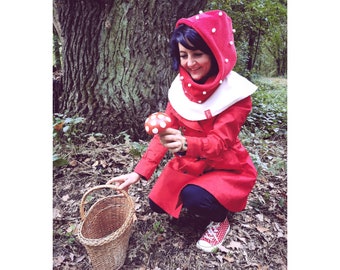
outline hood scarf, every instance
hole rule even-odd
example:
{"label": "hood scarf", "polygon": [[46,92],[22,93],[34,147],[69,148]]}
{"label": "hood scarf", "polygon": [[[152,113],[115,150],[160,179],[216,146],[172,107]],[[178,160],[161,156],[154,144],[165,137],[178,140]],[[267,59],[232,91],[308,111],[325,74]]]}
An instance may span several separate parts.
{"label": "hood scarf", "polygon": [[192,80],[191,76],[180,66],[178,75],[173,82],[169,90],[168,95],[169,100],[174,109],[183,117],[188,120],[197,121],[212,118],[237,102],[249,96],[256,91],[257,86],[232,70],[236,64],[237,56],[235,46],[231,19],[224,11],[218,10],[213,10],[193,16],[189,18],[182,18],[176,23],[176,27],[182,24],[184,24],[194,29],[200,35],[210,48],[217,61],[219,71],[217,75],[209,78],[204,84],[199,84]]}
{"label": "hood scarf", "polygon": [[226,77],[235,66],[237,59],[236,49],[234,43],[234,38],[231,18],[223,11],[216,10],[205,12],[206,13],[201,12],[197,15],[187,18],[179,19],[176,24],[176,29],[179,25],[184,24],[194,29],[203,39],[211,50],[218,64],[219,73],[215,77],[211,77],[203,84],[196,83],[186,71],[180,65],[179,72],[184,92],[188,99],[199,104],[203,103],[215,92],[219,85],[221,85]]}

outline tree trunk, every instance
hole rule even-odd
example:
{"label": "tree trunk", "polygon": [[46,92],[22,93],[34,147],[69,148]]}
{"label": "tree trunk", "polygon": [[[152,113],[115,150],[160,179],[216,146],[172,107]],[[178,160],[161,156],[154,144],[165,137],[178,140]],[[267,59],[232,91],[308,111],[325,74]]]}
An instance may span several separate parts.
{"label": "tree trunk", "polygon": [[203,8],[207,1],[196,1],[194,6],[191,1],[149,1],[69,0],[54,0],[54,6],[55,18],[60,26],[62,45],[63,67],[63,94],[61,98],[60,111],[70,117],[81,116],[86,118],[85,132],[99,132],[109,135],[116,135],[124,131],[131,136],[131,140],[145,139],[144,121],[148,114],[155,111],[164,110],[167,99],[167,91],[175,75],[171,68],[171,60],[168,54],[168,41],[176,22],[179,18],[193,15]]}
{"label": "tree trunk", "polygon": [[[287,74],[287,49],[286,45],[282,45],[282,46],[278,48],[278,54],[276,58],[277,68],[277,75],[280,76],[286,76]],[[286,38],[284,35],[281,40],[282,40],[282,44],[286,44]]]}
{"label": "tree trunk", "polygon": [[61,62],[60,47],[58,34],[54,26],[53,27],[53,48],[54,64],[53,68],[56,70],[61,70]]}
{"label": "tree trunk", "polygon": [[256,41],[257,33],[251,29],[249,29],[248,42],[248,53],[246,69],[247,69],[247,74],[249,74],[253,67],[254,63],[254,57],[256,49],[255,43]]}

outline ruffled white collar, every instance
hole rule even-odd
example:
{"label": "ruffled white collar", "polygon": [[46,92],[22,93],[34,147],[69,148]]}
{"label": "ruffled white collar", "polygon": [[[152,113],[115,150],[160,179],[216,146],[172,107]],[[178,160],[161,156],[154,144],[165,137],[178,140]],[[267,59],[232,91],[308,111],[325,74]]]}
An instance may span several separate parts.
{"label": "ruffled white collar", "polygon": [[217,115],[237,102],[249,96],[257,90],[257,86],[252,83],[248,80],[237,73],[233,71],[231,71],[222,83],[215,91],[210,98],[203,103],[200,104],[195,102],[190,101],[184,93],[179,74],[174,80],[168,92],[168,98],[173,108],[184,118],[192,121],[196,121],[208,119]]}

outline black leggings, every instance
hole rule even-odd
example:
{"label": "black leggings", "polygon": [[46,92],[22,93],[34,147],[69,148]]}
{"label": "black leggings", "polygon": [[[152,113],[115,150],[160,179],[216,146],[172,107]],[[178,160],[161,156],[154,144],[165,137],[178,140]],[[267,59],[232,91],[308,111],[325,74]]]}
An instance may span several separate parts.
{"label": "black leggings", "polygon": [[[228,212],[217,200],[214,196],[204,189],[196,185],[191,184],[184,187],[180,193],[180,197],[183,203],[183,207],[187,208],[189,211],[204,217],[208,218],[213,221],[219,222],[223,221],[226,217]],[[150,199],[149,200],[150,206],[153,211],[159,213],[164,213],[164,210],[161,208]]]}

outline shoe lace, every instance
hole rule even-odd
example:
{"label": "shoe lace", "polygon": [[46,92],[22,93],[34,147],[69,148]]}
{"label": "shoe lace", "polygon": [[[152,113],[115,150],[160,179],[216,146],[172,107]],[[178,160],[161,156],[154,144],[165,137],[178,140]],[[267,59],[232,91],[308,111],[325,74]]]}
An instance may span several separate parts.
{"label": "shoe lace", "polygon": [[204,236],[206,238],[210,240],[215,239],[217,242],[218,240],[217,236],[218,228],[219,224],[216,224],[212,223],[208,225],[206,233]]}

